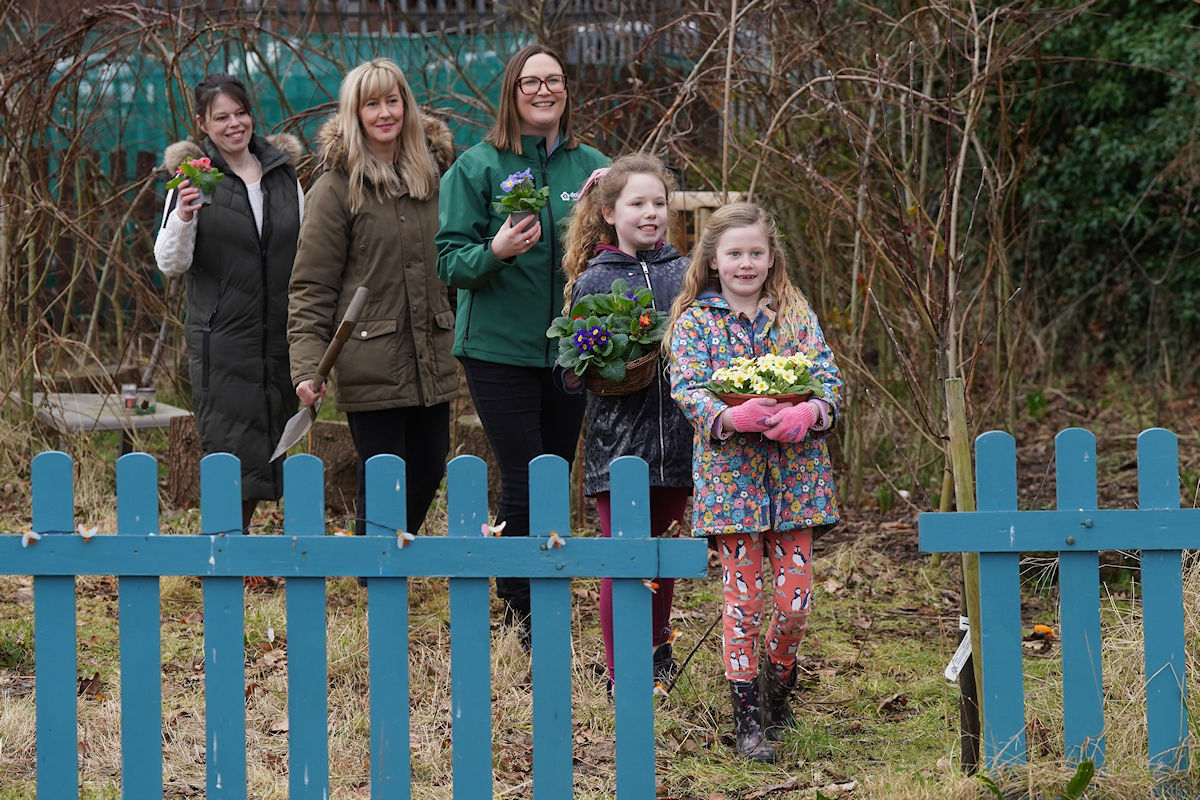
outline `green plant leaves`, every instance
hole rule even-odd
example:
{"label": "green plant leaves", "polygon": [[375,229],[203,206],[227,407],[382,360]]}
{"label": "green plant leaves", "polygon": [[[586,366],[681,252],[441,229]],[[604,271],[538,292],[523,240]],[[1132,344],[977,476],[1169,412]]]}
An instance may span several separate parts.
{"label": "green plant leaves", "polygon": [[668,313],[654,309],[652,292],[646,287],[631,289],[625,279],[615,279],[611,285],[610,293],[583,296],[571,309],[569,314],[555,318],[546,331],[547,338],[559,338],[559,355],[556,363],[581,375],[590,368],[607,380],[619,380],[625,377],[626,363],[644,355],[662,341],[669,317]]}
{"label": "green plant leaves", "polygon": [[222,172],[214,168],[203,166],[198,166],[192,162],[184,162],[179,168],[176,176],[165,185],[167,189],[175,189],[185,180],[189,181],[204,194],[209,195],[214,194],[217,184],[225,177]]}
{"label": "green plant leaves", "polygon": [[1074,775],[1069,782],[1062,796],[1061,800],[1078,800],[1091,781],[1095,774],[1095,764],[1088,759],[1079,764],[1077,769]]}

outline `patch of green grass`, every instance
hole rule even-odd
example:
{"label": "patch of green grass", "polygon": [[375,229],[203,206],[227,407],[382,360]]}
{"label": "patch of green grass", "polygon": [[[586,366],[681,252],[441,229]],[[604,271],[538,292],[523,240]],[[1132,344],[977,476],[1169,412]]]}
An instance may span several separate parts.
{"label": "patch of green grass", "polygon": [[693,609],[704,608],[718,609],[722,599],[722,591],[720,586],[701,586],[689,592],[678,593],[674,600],[674,605]]}
{"label": "patch of green grass", "polygon": [[19,674],[32,672],[34,661],[33,638],[33,623],[31,617],[6,617],[0,617],[0,672]]}
{"label": "patch of green grass", "polygon": [[1040,389],[1036,389],[1031,391],[1027,392],[1025,399],[1026,403],[1026,410],[1030,418],[1035,421],[1040,421],[1046,413],[1049,405],[1049,401],[1045,393]]}

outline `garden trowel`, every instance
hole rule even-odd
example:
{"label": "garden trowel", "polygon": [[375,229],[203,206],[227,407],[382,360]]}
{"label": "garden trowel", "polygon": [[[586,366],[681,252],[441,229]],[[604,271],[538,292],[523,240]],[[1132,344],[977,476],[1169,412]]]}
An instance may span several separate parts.
{"label": "garden trowel", "polygon": [[[344,316],[326,350],[311,381],[314,391],[319,392],[326,379],[344,344],[350,337],[368,297],[368,289],[364,286],[358,286],[348,306]],[[304,406],[288,420],[270,461],[274,461],[285,453],[292,446],[297,443],[310,428],[317,415],[321,402],[319,398],[311,405]]]}

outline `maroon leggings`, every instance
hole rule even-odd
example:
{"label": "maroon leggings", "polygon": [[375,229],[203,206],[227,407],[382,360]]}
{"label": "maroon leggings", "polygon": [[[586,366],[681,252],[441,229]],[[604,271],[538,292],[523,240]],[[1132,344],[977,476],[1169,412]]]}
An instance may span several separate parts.
{"label": "maroon leggings", "polygon": [[[660,536],[677,520],[686,525],[689,508],[688,499],[691,491],[691,487],[650,487],[650,519],[652,536]],[[675,579],[671,578],[655,578],[658,588],[652,598],[652,644],[657,647],[667,640],[670,634],[669,623]],[[609,676],[614,677],[612,593],[612,580],[604,577],[601,581],[599,609],[606,653],[606,662]],[[596,494],[597,511],[603,537],[611,538],[611,512],[609,491]]]}

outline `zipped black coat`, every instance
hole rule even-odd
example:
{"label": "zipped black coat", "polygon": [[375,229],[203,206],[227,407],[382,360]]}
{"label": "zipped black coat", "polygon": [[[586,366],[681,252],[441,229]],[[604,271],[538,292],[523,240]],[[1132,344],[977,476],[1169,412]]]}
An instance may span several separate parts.
{"label": "zipped black coat", "polygon": [[[656,376],[646,388],[628,395],[604,396],[588,392],[586,402],[584,491],[589,496],[610,490],[609,465],[614,458],[627,455],[640,457],[648,463],[650,486],[691,487],[692,427],[670,394],[670,382],[666,372],[666,360],[662,359]],[[654,308],[667,312],[681,287],[690,261],[669,244],[663,244],[660,248],[637,252],[636,258],[614,249],[603,249],[594,256],[572,287],[572,305],[585,295],[608,293],[614,280],[624,278],[631,288],[647,286],[653,291]]]}
{"label": "zipped black coat", "polygon": [[[299,193],[291,156],[264,137],[253,134],[249,148],[261,164],[264,208],[262,234],[257,229],[244,182],[226,164],[207,136],[197,148],[191,141],[168,147],[166,159],[170,173],[184,159],[205,155],[226,175],[214,191],[212,204],[198,212],[198,226],[191,268],[186,272],[187,300],[185,326],[194,413],[203,453],[232,452],[241,460],[243,499],[277,499],[282,493],[282,460],[268,462],[288,418],[295,413],[299,404],[292,385],[286,334],[288,287],[299,231]],[[174,213],[173,201],[167,213]]]}

